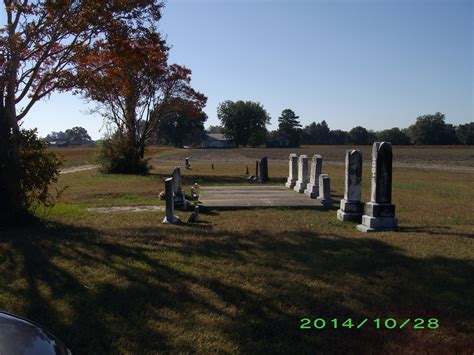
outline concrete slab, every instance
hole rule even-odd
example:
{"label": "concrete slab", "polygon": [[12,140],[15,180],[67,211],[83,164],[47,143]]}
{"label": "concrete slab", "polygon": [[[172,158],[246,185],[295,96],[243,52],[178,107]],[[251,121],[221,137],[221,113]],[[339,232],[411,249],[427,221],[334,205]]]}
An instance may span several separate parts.
{"label": "concrete slab", "polygon": [[165,206],[135,206],[131,207],[102,207],[90,208],[86,209],[90,212],[101,213],[128,212],[146,212],[165,211]]}
{"label": "concrete slab", "polygon": [[200,201],[204,207],[223,208],[267,207],[322,207],[319,200],[309,198],[307,195],[298,193],[283,186],[253,185],[248,186],[212,186],[200,188]]}

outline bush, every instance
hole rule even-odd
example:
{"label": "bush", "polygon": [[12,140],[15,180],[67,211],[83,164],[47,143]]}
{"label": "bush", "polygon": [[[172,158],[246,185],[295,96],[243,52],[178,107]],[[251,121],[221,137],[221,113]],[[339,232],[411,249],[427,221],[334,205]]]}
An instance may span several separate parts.
{"label": "bush", "polygon": [[99,144],[98,160],[101,166],[101,171],[105,173],[134,174],[147,174],[152,167],[148,164],[148,160],[143,158],[143,155],[139,149],[127,143],[126,137],[118,132],[111,136],[102,140]]}
{"label": "bush", "polygon": [[53,152],[46,152],[46,140],[38,138],[36,129],[21,130],[20,135],[20,176],[21,184],[24,195],[25,208],[35,208],[39,205],[44,205],[50,208],[54,203],[57,196],[50,195],[50,184],[57,181],[62,162]]}

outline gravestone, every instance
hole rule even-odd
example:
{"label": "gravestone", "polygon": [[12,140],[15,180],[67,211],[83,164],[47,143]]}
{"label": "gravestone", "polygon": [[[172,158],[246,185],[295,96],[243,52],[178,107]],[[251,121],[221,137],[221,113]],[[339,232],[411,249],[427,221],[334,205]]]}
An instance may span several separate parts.
{"label": "gravestone", "polygon": [[259,170],[258,181],[260,181],[262,183],[266,183],[269,181],[268,170],[268,158],[266,157],[264,157],[260,160],[259,165]]}
{"label": "gravestone", "polygon": [[189,162],[189,158],[187,156],[185,159],[185,168],[188,170],[192,169],[191,168],[191,166]]}
{"label": "gravestone", "polygon": [[185,195],[182,189],[182,181],[181,177],[180,168],[179,167],[175,167],[172,174],[173,182],[174,199],[175,203],[176,206],[180,206],[184,204],[185,204]]}
{"label": "gravestone", "polygon": [[179,222],[179,217],[178,217],[174,215],[174,183],[173,178],[167,178],[165,181],[165,189],[166,211],[166,215],[162,222],[165,224],[175,224]]}
{"label": "gravestone", "polygon": [[300,155],[298,159],[298,179],[294,187],[294,190],[300,193],[304,192],[308,184],[308,159],[307,155]]}
{"label": "gravestone", "polygon": [[330,186],[330,179],[328,175],[326,174],[320,174],[319,177],[319,194],[318,198],[323,206],[327,208],[329,208],[333,206],[333,201],[331,197]]}
{"label": "gravestone", "polygon": [[344,198],[340,202],[340,208],[337,212],[337,218],[342,221],[348,221],[361,222],[364,207],[360,200],[361,198],[362,165],[363,160],[361,152],[358,150],[347,150],[345,158],[345,189]]}
{"label": "gravestone", "polygon": [[188,223],[198,223],[199,221],[199,206],[195,206],[194,209],[194,211],[190,216],[187,222]]}
{"label": "gravestone", "polygon": [[372,170],[371,193],[371,201],[365,205],[364,215],[362,217],[362,223],[357,226],[357,230],[364,232],[387,231],[396,230],[398,222],[395,218],[395,206],[391,203],[392,191],[392,147],[390,142],[374,142],[372,150]]}
{"label": "gravestone", "polygon": [[310,180],[305,191],[303,192],[312,198],[317,198],[319,195],[319,177],[322,171],[322,159],[321,155],[313,155],[311,164],[310,179]]}
{"label": "gravestone", "polygon": [[298,171],[298,155],[293,153],[289,155],[289,173],[287,181],[285,185],[287,188],[292,189],[295,187],[297,181]]}

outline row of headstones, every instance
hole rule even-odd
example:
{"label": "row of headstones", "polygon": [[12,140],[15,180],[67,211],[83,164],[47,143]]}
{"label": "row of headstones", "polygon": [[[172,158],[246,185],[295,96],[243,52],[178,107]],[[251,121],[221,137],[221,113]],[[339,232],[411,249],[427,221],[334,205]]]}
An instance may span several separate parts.
{"label": "row of headstones", "polygon": [[[362,161],[362,153],[358,150],[347,150],[345,160],[345,188],[344,197],[340,203],[340,208],[337,212],[337,218],[342,221],[352,221],[361,223],[355,228],[363,232],[396,230],[398,222],[395,216],[395,206],[391,203],[392,191],[392,147],[390,142],[374,142],[372,151],[371,201],[364,205],[361,201]],[[322,160],[320,155],[313,155],[309,184],[307,179],[308,161],[307,155],[303,155],[298,158],[295,153],[290,155],[289,175],[286,186],[307,194],[311,197],[317,196],[325,206],[332,205],[332,199],[329,205],[326,201],[331,198],[329,177],[325,174],[321,174]],[[319,189],[316,188],[316,181],[319,185]]]}
{"label": "row of headstones", "polygon": [[313,155],[311,162],[311,169],[309,173],[308,155],[300,155],[299,157],[295,154],[290,154],[289,159],[289,176],[286,184],[286,187],[307,195],[311,198],[318,198],[324,207],[332,207],[333,203],[330,191],[330,179],[328,174],[322,174],[322,164],[323,160],[321,156],[317,154]]}
{"label": "row of headstones", "polygon": [[[175,207],[179,206],[185,209],[188,207],[188,201],[186,200],[186,196],[182,188],[182,182],[180,168],[176,167],[173,171],[172,176],[165,180],[165,193],[166,215],[164,219],[163,218],[163,223],[168,224],[176,224],[180,222],[179,217],[175,215]],[[198,222],[199,218],[199,206],[195,206],[194,211],[188,219],[188,223],[194,223]]]}

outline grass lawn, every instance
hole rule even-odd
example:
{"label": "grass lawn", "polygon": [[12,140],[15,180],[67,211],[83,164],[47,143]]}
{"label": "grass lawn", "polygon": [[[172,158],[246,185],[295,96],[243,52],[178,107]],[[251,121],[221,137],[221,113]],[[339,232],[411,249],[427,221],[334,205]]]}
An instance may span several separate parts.
{"label": "grass lawn", "polygon": [[[329,211],[280,208],[206,212],[200,216],[205,223],[197,226],[161,224],[165,212],[99,214],[88,212],[86,207],[153,205],[163,204],[157,197],[177,160],[158,164],[149,176],[103,175],[94,170],[62,175],[55,188],[66,188],[58,204],[52,210],[36,212],[44,219],[38,225],[13,228],[0,227],[0,308],[46,325],[76,354],[183,352],[270,353],[472,353],[474,346],[474,204],[474,173],[394,167],[393,196],[400,232],[367,234],[356,232],[354,224],[338,222],[335,217],[337,207]],[[203,185],[244,183],[245,162],[221,161],[212,171],[209,162],[192,162],[193,170],[182,170],[185,188],[196,182]],[[401,329],[375,329],[375,318],[394,318],[400,323],[408,318],[439,319],[439,329],[413,329],[413,323]],[[331,187],[336,207],[343,194],[343,166],[328,164],[322,169],[331,175]],[[270,161],[272,183],[282,184],[287,173],[287,163]],[[344,320],[351,318],[356,325],[366,318],[371,319],[362,329],[333,328],[333,318]],[[325,329],[300,329],[301,318],[324,318],[328,323]],[[367,201],[370,187],[370,166],[364,165],[363,201]],[[176,211],[183,221],[191,212]]]}

